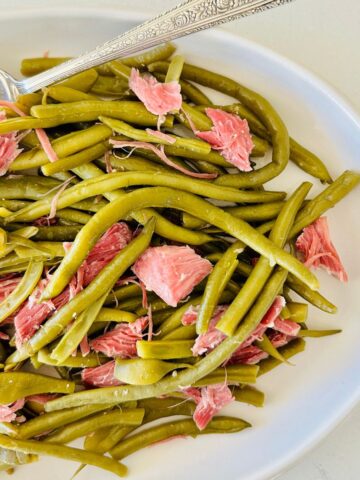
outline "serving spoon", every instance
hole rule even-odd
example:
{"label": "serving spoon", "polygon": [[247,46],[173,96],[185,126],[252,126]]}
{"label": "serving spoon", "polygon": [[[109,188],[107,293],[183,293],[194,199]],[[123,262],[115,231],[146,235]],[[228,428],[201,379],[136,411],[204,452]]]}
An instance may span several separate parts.
{"label": "serving spoon", "polygon": [[0,70],[0,98],[13,102],[19,94],[31,93],[56,82],[63,80],[70,76],[112,60],[131,55],[166,42],[242,17],[261,12],[288,3],[294,0],[186,0],[172,9],[160,14],[154,18],[141,24],[98,47],[93,50],[34,76],[18,81],[5,71]]}

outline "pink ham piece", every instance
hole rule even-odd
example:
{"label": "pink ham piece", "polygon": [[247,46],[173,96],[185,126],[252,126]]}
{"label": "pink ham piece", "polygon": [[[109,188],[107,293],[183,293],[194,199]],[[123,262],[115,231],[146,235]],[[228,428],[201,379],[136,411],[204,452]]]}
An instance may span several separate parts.
{"label": "pink ham piece", "polygon": [[17,417],[16,412],[21,409],[22,409],[25,403],[25,399],[20,399],[15,402],[11,404],[4,405],[0,405],[0,421],[3,422],[10,422],[15,421]]}
{"label": "pink ham piece", "polygon": [[[115,255],[129,243],[132,237],[131,229],[124,223],[118,223],[109,228],[105,234],[101,237],[89,254],[74,277],[73,277],[68,286],[62,293],[50,301],[39,303],[37,302],[51,277],[40,281],[38,287],[20,309],[14,318],[14,322],[16,333],[16,340],[17,348],[21,348],[22,344],[30,339],[52,312],[59,309],[70,301],[83,287],[88,285],[109,262],[113,259]],[[71,248],[71,243],[66,242],[64,246],[65,250]],[[86,348],[85,344],[82,345]]]}
{"label": "pink ham piece", "polygon": [[210,351],[217,347],[226,337],[226,335],[220,331],[216,329],[216,325],[226,311],[228,307],[227,305],[222,305],[217,307],[211,320],[209,326],[208,331],[204,334],[199,335],[196,339],[193,347],[192,348],[193,355],[196,356],[201,355]]}
{"label": "pink ham piece", "polygon": [[39,404],[44,405],[49,401],[53,400],[59,397],[59,395],[57,394],[36,394],[38,395],[34,395],[26,397],[26,401],[29,401],[34,402]]}
{"label": "pink ham piece", "polygon": [[21,277],[11,277],[7,276],[0,279],[0,302],[1,302],[7,298],[17,286],[20,282],[21,281]]}
{"label": "pink ham piece", "polygon": [[195,131],[196,136],[197,136],[210,144],[214,150],[219,150],[222,156],[230,163],[242,171],[247,172],[252,170],[249,157],[254,145],[251,136],[247,120],[243,120],[238,116],[218,109],[210,108],[206,108],[206,115],[213,121],[213,128],[209,131]]}
{"label": "pink ham piece", "polygon": [[227,365],[232,364],[244,364],[251,365],[256,364],[260,361],[268,357],[269,355],[258,347],[254,345],[250,345],[236,350]]}
{"label": "pink ham piece", "polygon": [[127,324],[128,323],[122,323],[116,326],[113,330],[109,331],[101,336],[96,338],[89,343],[92,350],[102,353],[109,357],[132,358],[137,356],[136,345],[136,341],[143,339],[143,331],[148,325],[148,316],[138,318],[135,322]]}
{"label": "pink ham piece", "polygon": [[153,291],[170,306],[176,307],[179,301],[183,299],[191,293],[194,287],[206,277],[212,271],[212,266],[209,261],[196,254],[194,250],[187,246],[171,246],[165,245],[160,247],[150,247],[143,253],[132,268],[133,271],[149,291]]}
{"label": "pink ham piece", "polygon": [[147,74],[141,77],[139,70],[132,68],[129,80],[129,87],[144,104],[147,110],[155,115],[163,116],[170,112],[180,110],[182,104],[181,89],[179,83],[174,81],[166,83],[160,83],[153,75]]}
{"label": "pink ham piece", "polygon": [[343,282],[347,282],[348,278],[347,274],[333,243],[331,242],[328,224],[326,217],[321,217],[304,229],[302,234],[296,239],[296,247],[303,257],[303,260],[306,266],[315,268],[322,267],[331,275],[336,277]]}
{"label": "pink ham piece", "polygon": [[199,305],[195,307],[191,305],[184,314],[181,320],[181,321],[184,326],[187,326],[195,324],[197,319],[199,309]]}
{"label": "pink ham piece", "polygon": [[234,399],[234,398],[229,388],[226,384],[218,384],[212,385],[199,389],[192,387],[183,390],[183,393],[195,401],[197,405],[194,413],[193,418],[199,430],[203,430],[217,413],[221,411],[222,408],[230,404]]}
{"label": "pink ham piece", "polygon": [[[0,176],[5,175],[9,168],[11,164],[22,151],[23,150],[18,148],[18,143],[17,132],[12,132],[6,134],[0,135]],[[6,119],[6,114],[2,110],[0,113],[0,122]]]}
{"label": "pink ham piece", "polygon": [[97,367],[87,368],[83,369],[81,373],[82,380],[84,384],[90,387],[105,387],[118,386],[122,383],[114,377],[115,361],[111,361]]}

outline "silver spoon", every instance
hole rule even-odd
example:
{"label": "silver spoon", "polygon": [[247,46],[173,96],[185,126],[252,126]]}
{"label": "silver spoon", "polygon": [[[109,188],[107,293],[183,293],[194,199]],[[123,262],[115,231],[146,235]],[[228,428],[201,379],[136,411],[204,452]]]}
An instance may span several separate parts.
{"label": "silver spoon", "polygon": [[137,53],[141,51],[178,38],[224,23],[249,15],[291,2],[293,0],[187,0],[173,8],[107,42],[91,51],[32,77],[22,80],[17,80],[4,71],[0,69],[0,98],[11,101],[15,100],[18,94],[31,93],[56,82],[63,80],[70,76],[112,60]]}

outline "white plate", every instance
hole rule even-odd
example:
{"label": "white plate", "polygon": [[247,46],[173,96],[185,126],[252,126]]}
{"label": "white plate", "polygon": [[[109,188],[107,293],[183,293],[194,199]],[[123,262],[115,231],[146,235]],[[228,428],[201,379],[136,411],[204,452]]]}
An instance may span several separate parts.
{"label": "white plate", "polygon": [[[296,366],[284,366],[259,380],[258,387],[266,392],[266,405],[262,410],[239,404],[228,410],[252,422],[253,428],[236,435],[203,437],[196,440],[180,440],[147,449],[127,460],[133,480],[185,479],[204,478],[208,480],[259,480],[267,479],[278,473],[302,455],[331,430],[355,404],[360,396],[359,372],[360,362],[360,324],[358,316],[360,309],[360,273],[359,250],[360,240],[359,189],[328,214],[334,242],[339,250],[350,277],[350,285],[343,285],[324,274],[319,274],[323,293],[339,306],[339,313],[334,317],[311,309],[309,324],[313,326],[341,327],[345,330],[341,335],[317,340],[309,340],[306,351],[295,359]],[[350,107],[334,92],[313,76],[279,56],[252,43],[219,31],[213,31],[200,34],[180,41],[181,47],[191,61],[220,72],[228,74],[269,98],[284,118],[292,135],[323,158],[335,177],[347,168],[359,169],[360,124]],[[28,56],[39,56],[48,49],[51,55],[75,55],[114,36],[142,18],[110,9],[61,9],[24,11],[15,15],[9,11],[1,13],[0,24],[1,66],[16,75],[20,58]],[[75,465],[50,459],[18,470],[12,478],[16,480],[63,480],[70,477]],[[289,189],[307,177],[291,165],[274,185]],[[81,480],[111,480],[113,476],[92,468],[86,468],[77,478]]]}

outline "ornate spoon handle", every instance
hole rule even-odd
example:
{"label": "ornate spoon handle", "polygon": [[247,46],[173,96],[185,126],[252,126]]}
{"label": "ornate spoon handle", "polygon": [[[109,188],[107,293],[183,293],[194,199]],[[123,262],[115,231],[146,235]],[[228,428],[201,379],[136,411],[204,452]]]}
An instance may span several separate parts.
{"label": "ornate spoon handle", "polygon": [[141,24],[87,53],[23,81],[17,82],[19,93],[32,92],[53,83],[64,79],[72,75],[120,57],[134,54],[138,52],[174,39],[249,15],[291,2],[293,0],[187,0],[170,10],[161,14],[154,18]]}

